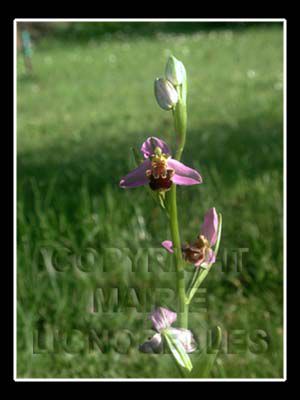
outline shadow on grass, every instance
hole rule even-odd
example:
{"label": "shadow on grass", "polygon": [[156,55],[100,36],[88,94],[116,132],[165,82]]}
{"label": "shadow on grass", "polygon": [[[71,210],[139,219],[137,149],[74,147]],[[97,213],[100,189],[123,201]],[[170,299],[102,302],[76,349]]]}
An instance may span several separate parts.
{"label": "shadow on grass", "polygon": [[[94,240],[95,245],[113,247],[122,234],[122,246],[130,246],[132,241],[134,229],[138,229],[138,215],[135,219],[137,209],[141,212],[147,210],[146,222],[147,228],[141,228],[142,232],[149,232],[156,240],[156,247],[159,240],[155,232],[165,232],[164,221],[155,221],[155,211],[149,198],[139,189],[133,189],[138,197],[132,196],[129,204],[118,184],[121,177],[129,171],[133,164],[130,160],[130,145],[141,145],[141,133],[129,133],[130,137],[137,138],[135,143],[128,143],[124,135],[112,141],[106,128],[107,139],[100,138],[97,142],[63,142],[35,152],[18,153],[18,202],[21,206],[21,230],[17,233],[21,244],[23,235],[32,246],[39,244],[47,237],[60,243],[61,239],[71,247],[81,243],[85,236],[94,229],[96,225],[92,220],[89,224],[85,221],[96,213],[99,217],[97,224],[101,226],[101,235]],[[255,186],[255,181],[265,175],[282,174],[282,121],[260,115],[253,119],[239,121],[235,127],[223,124],[215,124],[201,127],[202,134],[192,130],[188,132],[189,138],[183,160],[186,164],[199,168],[210,189],[212,185],[210,177],[210,170],[217,171],[220,188],[217,201],[218,207],[226,207],[226,227],[223,231],[222,248],[232,248],[247,247],[251,249],[247,262],[247,268],[237,276],[235,271],[214,275],[216,280],[209,283],[221,299],[235,291],[242,291],[243,295],[269,290],[278,293],[277,297],[281,302],[282,290],[282,243],[280,214],[276,210],[277,204],[273,205],[274,195],[266,191],[254,192],[254,196],[247,195]],[[182,194],[183,203],[189,205],[190,210],[181,216],[184,237],[189,232],[185,229],[193,212],[198,206],[198,199],[194,191],[185,190]],[[230,195],[238,184],[244,185],[242,198],[231,196],[230,202],[221,198]],[[96,200],[94,209],[86,207],[82,199],[82,190],[87,193],[87,201]],[[107,187],[112,200],[110,204],[105,201]],[[195,226],[200,224],[199,216],[195,214]],[[106,234],[106,225],[114,233]],[[157,225],[150,228],[147,224],[150,222]],[[276,183],[266,188],[276,188]],[[150,243],[144,240],[143,245],[146,246]],[[280,199],[274,198],[279,203]]]}
{"label": "shadow on grass", "polygon": [[[130,149],[131,145],[139,147],[141,134],[130,133],[130,137],[137,137],[136,142],[128,142],[124,135],[112,141],[107,134],[107,140],[103,137],[99,138],[98,142],[69,142],[65,141],[34,152],[18,153],[18,195],[20,200],[25,199],[28,208],[31,209],[32,191],[29,182],[33,178],[41,187],[45,193],[51,180],[55,179],[55,203],[61,205],[76,214],[76,195],[84,181],[87,186],[90,195],[99,195],[106,186],[119,190],[118,185],[120,178],[128,172],[134,165]],[[202,135],[193,130],[188,132],[189,137],[183,159],[186,164],[207,170],[213,168],[218,171],[223,185],[229,189],[235,185],[239,179],[255,179],[266,172],[283,170],[283,143],[282,122],[265,118],[262,114],[254,120],[247,120],[239,121],[235,127],[220,125],[201,126]]]}
{"label": "shadow on grass", "polygon": [[153,37],[159,33],[176,34],[191,34],[197,32],[204,32],[228,30],[237,30],[239,31],[251,28],[256,28],[282,26],[282,23],[278,22],[267,23],[265,22],[172,22],[154,22],[90,22],[56,23],[47,24],[43,23],[32,23],[29,28],[33,31],[34,38],[45,37],[54,38],[66,41],[86,41],[97,38],[98,39],[111,37],[126,36],[130,37],[141,36]]}

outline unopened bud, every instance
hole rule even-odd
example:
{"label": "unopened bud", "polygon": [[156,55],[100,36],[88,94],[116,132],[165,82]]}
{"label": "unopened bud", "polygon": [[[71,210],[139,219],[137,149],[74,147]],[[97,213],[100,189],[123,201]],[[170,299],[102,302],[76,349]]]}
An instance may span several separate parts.
{"label": "unopened bud", "polygon": [[178,60],[173,56],[170,56],[167,62],[165,70],[165,75],[168,80],[175,86],[180,85],[184,82],[186,75],[185,67],[184,67],[183,63]]}
{"label": "unopened bud", "polygon": [[159,106],[165,110],[171,110],[177,104],[178,100],[178,94],[172,83],[167,80],[168,79],[161,78],[157,78],[155,81],[154,86],[155,96]]}

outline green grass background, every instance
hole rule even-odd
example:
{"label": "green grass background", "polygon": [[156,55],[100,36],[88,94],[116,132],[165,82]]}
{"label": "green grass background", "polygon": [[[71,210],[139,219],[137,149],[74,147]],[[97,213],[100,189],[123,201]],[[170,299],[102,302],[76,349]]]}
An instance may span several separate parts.
{"label": "green grass background", "polygon": [[[53,35],[46,34],[33,43],[33,77],[25,74],[22,54],[18,53],[17,68],[17,377],[50,378],[152,378],[176,376],[168,357],[138,353],[138,345],[151,334],[147,314],[156,304],[173,308],[174,273],[168,255],[160,249],[160,242],[170,237],[166,220],[143,187],[127,191],[118,188],[119,179],[135,165],[129,147],[138,146],[150,135],[159,136],[172,145],[174,137],[171,113],[165,112],[156,105],[153,93],[153,78],[162,75],[167,56],[173,54],[185,63],[188,77],[188,135],[183,161],[201,172],[203,185],[177,189],[182,241],[194,240],[206,210],[214,205],[223,215],[223,234],[218,261],[203,284],[207,295],[205,309],[200,301],[191,308],[190,327],[205,342],[206,331],[219,324],[223,330],[222,351],[211,373],[214,378],[277,378],[283,375],[283,32],[281,24],[193,24],[193,29],[173,24],[154,24],[152,30],[135,29],[129,24],[73,24],[67,29],[59,23]],[[119,288],[119,305],[91,311],[91,298],[103,288],[103,303],[109,303],[110,288]],[[246,248],[242,269],[236,272],[234,252],[239,248]],[[258,329],[267,334],[267,346],[252,347]],[[234,343],[240,331],[243,343]],[[112,248],[122,249],[116,255]],[[189,265],[187,275],[193,270]]]}

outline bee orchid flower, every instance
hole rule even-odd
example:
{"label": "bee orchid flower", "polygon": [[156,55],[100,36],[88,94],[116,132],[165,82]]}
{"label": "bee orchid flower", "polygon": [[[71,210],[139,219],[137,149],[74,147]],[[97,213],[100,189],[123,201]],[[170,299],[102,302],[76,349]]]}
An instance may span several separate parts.
{"label": "bee orchid flower", "polygon": [[182,344],[186,352],[190,353],[196,350],[196,343],[194,338],[192,332],[186,329],[182,328],[174,328],[170,326],[175,322],[177,318],[177,314],[163,307],[159,307],[150,314],[150,318],[152,322],[152,327],[157,333],[151,338],[144,343],[139,347],[140,351],[146,353],[161,353],[163,349],[163,337],[164,331],[166,331]]}
{"label": "bee orchid flower", "polygon": [[[217,239],[218,227],[218,216],[215,208],[211,208],[205,215],[204,222],[201,228],[200,233],[197,238],[196,241],[191,244],[187,244],[182,247],[182,254],[184,259],[188,262],[194,264],[195,268],[200,266],[204,268],[209,265],[215,262],[216,257],[214,252],[212,248],[215,244]],[[162,242],[162,246],[170,253],[174,253],[173,247],[173,243],[167,239],[166,241]]]}
{"label": "bee orchid flower", "polygon": [[140,165],[120,180],[120,188],[129,188],[141,186],[149,184],[149,185],[152,190],[165,191],[171,188],[172,184],[181,185],[193,185],[202,183],[202,179],[199,173],[195,170],[172,158],[170,149],[164,141],[155,137],[150,137],[141,145],[141,150],[144,160]]}

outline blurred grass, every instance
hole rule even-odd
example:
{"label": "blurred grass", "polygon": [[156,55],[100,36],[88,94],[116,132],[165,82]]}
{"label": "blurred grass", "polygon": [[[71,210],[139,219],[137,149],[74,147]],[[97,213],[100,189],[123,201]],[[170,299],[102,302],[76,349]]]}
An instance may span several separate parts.
{"label": "blurred grass", "polygon": [[[212,377],[282,377],[283,303],[282,205],[283,169],[282,62],[282,30],[279,25],[244,28],[235,30],[227,26],[185,33],[159,32],[153,35],[129,35],[121,31],[83,41],[67,41],[60,37],[45,37],[35,43],[33,61],[34,76],[26,76],[21,54],[18,55],[17,109],[18,113],[17,141],[18,297],[17,367],[18,377],[168,377],[174,374],[166,363],[159,362],[159,357],[140,354],[136,348],[148,335],[150,326],[146,316],[154,304],[175,307],[170,296],[153,298],[154,288],[174,288],[173,273],[162,272],[170,259],[160,248],[160,241],[170,237],[164,218],[143,189],[121,190],[118,186],[119,179],[134,166],[129,147],[139,146],[146,137],[153,135],[172,143],[173,131],[171,115],[159,109],[153,97],[153,78],[162,75],[166,58],[171,53],[184,62],[188,75],[188,139],[183,161],[199,170],[204,178],[203,186],[178,189],[180,219],[183,240],[192,240],[197,233],[205,211],[214,205],[223,215],[223,236],[219,261],[203,285],[208,294],[208,314],[194,306],[190,318],[191,328],[196,332],[218,324],[224,331],[223,351],[212,373]],[[268,338],[268,350],[256,354],[248,349],[230,354],[226,347],[231,333],[242,329],[249,342],[257,330],[266,331]],[[88,311],[91,293],[98,288],[104,288],[109,296],[109,287],[119,287],[124,307],[105,313]],[[94,333],[100,337],[102,351],[79,346]],[[234,250],[246,247],[242,271],[235,271]],[[33,344],[36,330],[42,334],[39,348],[49,346],[42,354],[34,354]],[[64,346],[68,332],[73,338],[78,354],[68,354]],[[121,354],[113,348],[128,346],[128,336],[132,339],[130,350]],[[127,249],[127,255],[113,255],[109,248]],[[61,347],[52,349],[51,340],[53,333]],[[138,300],[145,305],[136,311],[133,306]],[[131,274],[129,258],[133,261],[135,272]],[[136,288],[137,299],[127,287]],[[52,269],[49,256],[59,271]]]}

